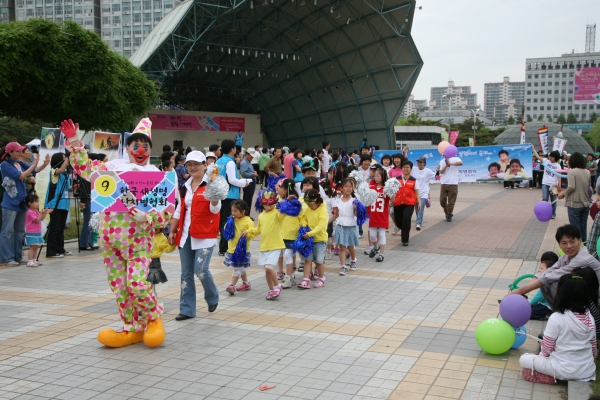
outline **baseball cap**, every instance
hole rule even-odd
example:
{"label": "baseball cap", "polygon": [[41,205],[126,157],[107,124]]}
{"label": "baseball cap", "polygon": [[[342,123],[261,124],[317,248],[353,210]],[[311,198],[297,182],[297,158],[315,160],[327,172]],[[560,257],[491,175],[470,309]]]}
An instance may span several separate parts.
{"label": "baseball cap", "polygon": [[5,147],[5,152],[10,153],[8,152],[15,151],[22,151],[27,148],[27,146],[21,145],[17,142],[9,142]]}
{"label": "baseball cap", "polygon": [[205,156],[202,152],[198,151],[193,151],[189,153],[188,153],[185,159],[187,163],[187,161],[193,161],[202,163],[206,162],[206,158]]}
{"label": "baseball cap", "polygon": [[212,157],[216,159],[217,158],[214,152],[210,152],[210,151],[206,153],[206,158]]}
{"label": "baseball cap", "polygon": [[428,159],[422,156],[418,158],[417,161],[418,162],[426,163],[427,160]]}

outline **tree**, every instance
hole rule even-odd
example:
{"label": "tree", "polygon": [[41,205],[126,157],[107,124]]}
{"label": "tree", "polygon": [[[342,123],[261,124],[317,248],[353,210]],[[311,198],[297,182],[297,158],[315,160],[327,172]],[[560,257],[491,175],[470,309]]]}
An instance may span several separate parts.
{"label": "tree", "polygon": [[598,116],[595,112],[593,112],[590,117],[589,122],[593,124],[596,120],[597,120]]}
{"label": "tree", "polygon": [[558,116],[556,121],[558,124],[562,124],[566,123],[566,118],[565,120],[564,114],[563,116],[562,114]]}
{"label": "tree", "polygon": [[539,115],[538,119],[537,117],[537,121],[538,121],[542,122],[543,120],[543,115]]}
{"label": "tree", "polygon": [[443,126],[441,120],[429,120],[423,121],[418,114],[414,113],[407,117],[399,118],[395,125],[398,126]]}
{"label": "tree", "polygon": [[527,115],[527,122],[532,122],[533,121],[531,115]]}
{"label": "tree", "polygon": [[573,113],[569,113],[567,117],[567,121],[566,122],[570,124],[577,123],[577,119],[575,115]]}
{"label": "tree", "polygon": [[44,126],[48,126],[48,124],[23,122],[7,118],[0,118],[0,144],[4,145],[9,142],[16,141],[21,144],[25,144],[35,138],[39,138],[41,134],[41,128]]}
{"label": "tree", "polygon": [[86,30],[69,20],[61,25],[40,19],[32,19],[27,21],[0,24],[0,110],[0,116],[14,117],[27,121],[47,121],[53,125],[64,119],[70,118],[79,123],[83,130],[99,129],[121,131],[131,127],[137,118],[152,106],[157,97],[155,86],[142,72],[123,57],[110,50],[97,34]]}
{"label": "tree", "polygon": [[551,116],[548,117],[548,122],[553,122],[553,120]]}
{"label": "tree", "polygon": [[588,134],[588,141],[592,147],[596,150],[599,145],[600,147],[600,119],[597,119],[592,125]]}
{"label": "tree", "polygon": [[507,124],[510,125],[516,124],[515,123],[515,118],[512,116],[510,116],[507,121]]}

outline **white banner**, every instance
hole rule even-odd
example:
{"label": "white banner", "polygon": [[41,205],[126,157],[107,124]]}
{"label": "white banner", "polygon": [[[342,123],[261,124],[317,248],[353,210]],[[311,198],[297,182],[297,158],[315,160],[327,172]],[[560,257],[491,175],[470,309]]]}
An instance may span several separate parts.
{"label": "white banner", "polygon": [[558,151],[562,154],[566,146],[567,142],[567,140],[562,138],[554,137],[553,140],[554,140],[553,145],[552,151],[558,150],[556,151]]}

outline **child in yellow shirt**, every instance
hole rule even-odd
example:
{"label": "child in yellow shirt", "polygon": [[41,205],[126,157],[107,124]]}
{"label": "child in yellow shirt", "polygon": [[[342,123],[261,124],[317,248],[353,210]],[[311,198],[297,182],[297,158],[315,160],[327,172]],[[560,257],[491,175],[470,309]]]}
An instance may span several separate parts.
{"label": "child in yellow shirt", "polygon": [[[231,210],[231,216],[234,226],[234,233],[232,238],[228,242],[228,248],[223,263],[225,266],[233,269],[231,284],[227,287],[226,291],[232,295],[239,291],[251,290],[251,285],[247,278],[246,270],[250,267],[250,252],[246,251],[242,261],[233,257],[239,242],[242,236],[242,233],[255,226],[252,220],[248,215],[250,210],[247,204],[241,200],[237,200],[232,203]],[[241,276],[242,284],[236,288],[236,284]],[[228,230],[229,220],[224,230],[224,234]]]}
{"label": "child in yellow shirt", "polygon": [[315,288],[320,288],[325,286],[324,267],[325,254],[328,239],[327,228],[329,217],[326,206],[317,189],[311,189],[305,195],[304,200],[307,205],[305,212],[305,222],[310,231],[303,236],[304,240],[313,237],[313,248],[311,254],[308,255],[305,260],[304,277],[297,287],[303,289],[310,289],[311,285],[310,277],[312,269],[312,262],[314,261],[316,265],[317,275],[317,280],[315,283]]}

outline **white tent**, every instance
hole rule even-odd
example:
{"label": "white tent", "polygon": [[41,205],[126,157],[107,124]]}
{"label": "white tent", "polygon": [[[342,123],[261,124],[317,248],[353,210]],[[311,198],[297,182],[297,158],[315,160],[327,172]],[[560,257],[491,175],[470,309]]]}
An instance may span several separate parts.
{"label": "white tent", "polygon": [[41,144],[41,140],[37,138],[35,139],[34,139],[28,143],[27,142],[26,146],[31,147],[31,146],[35,146],[39,147]]}

